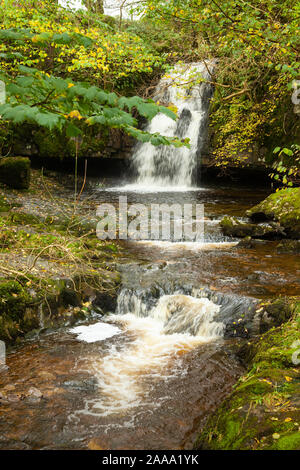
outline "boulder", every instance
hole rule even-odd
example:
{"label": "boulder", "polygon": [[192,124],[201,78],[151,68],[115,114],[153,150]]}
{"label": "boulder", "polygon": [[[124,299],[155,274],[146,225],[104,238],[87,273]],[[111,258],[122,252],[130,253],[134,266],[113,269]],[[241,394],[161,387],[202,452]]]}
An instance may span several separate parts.
{"label": "boulder", "polygon": [[234,237],[240,238],[249,237],[261,239],[266,239],[270,240],[278,238],[284,238],[286,235],[283,228],[279,224],[275,222],[265,223],[258,224],[254,223],[243,222],[234,217],[225,216],[221,221],[220,224],[221,229],[224,235]]}
{"label": "boulder", "polygon": [[285,253],[296,254],[300,254],[300,240],[282,240],[277,246],[276,248],[278,253]]}
{"label": "boulder", "polygon": [[20,157],[6,157],[4,158],[0,158],[0,182],[4,183],[10,187],[17,189],[28,189],[30,184],[30,161],[28,158]]}
{"label": "boulder", "polygon": [[300,188],[287,188],[276,192],[267,197],[266,199],[246,212],[246,215],[250,218],[252,222],[258,222],[277,221],[284,230],[288,238],[295,239],[300,239]]}

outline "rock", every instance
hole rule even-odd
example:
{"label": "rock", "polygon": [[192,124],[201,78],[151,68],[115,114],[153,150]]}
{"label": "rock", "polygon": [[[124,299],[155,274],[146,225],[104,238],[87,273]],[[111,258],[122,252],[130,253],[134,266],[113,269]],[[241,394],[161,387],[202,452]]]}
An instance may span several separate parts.
{"label": "rock", "polygon": [[286,253],[299,254],[300,252],[300,240],[282,240],[277,246],[277,252],[280,253]]}
{"label": "rock", "polygon": [[285,233],[283,228],[279,224],[274,222],[261,224],[249,223],[240,221],[234,217],[225,216],[221,221],[220,224],[221,229],[224,235],[234,237],[240,238],[249,237],[265,239],[270,240],[285,237]]}
{"label": "rock", "polygon": [[11,391],[15,390],[15,385],[11,384],[6,385],[5,388],[4,386],[2,390],[5,391]]}
{"label": "rock", "polygon": [[252,239],[251,236],[248,236],[244,238],[236,245],[236,247],[249,248],[249,249],[254,248],[260,245],[267,243],[265,240],[256,239]]}
{"label": "rock", "polygon": [[30,184],[30,161],[28,158],[20,157],[7,157],[5,158],[0,158],[0,181],[4,183],[13,188],[20,189],[28,189]]}
{"label": "rock", "polygon": [[56,379],[55,375],[46,371],[40,371],[38,375],[42,378],[48,381],[52,381]]}
{"label": "rock", "polygon": [[77,380],[73,380],[64,382],[62,385],[65,388],[82,392],[86,392],[88,393],[93,392],[97,390],[98,386],[97,380],[94,378],[89,378],[91,379]]}
{"label": "rock", "polygon": [[88,444],[88,449],[91,450],[108,450],[109,448],[106,443],[105,445],[102,440],[95,438],[97,439],[92,439]]}
{"label": "rock", "polygon": [[287,188],[272,194],[256,206],[246,212],[247,216],[254,222],[268,221],[273,220],[279,223],[284,230],[288,238],[295,239],[300,239],[300,188]]}
{"label": "rock", "polygon": [[34,387],[32,387],[28,390],[27,395],[28,396],[34,399],[41,399],[43,396],[42,392],[36,388]]}

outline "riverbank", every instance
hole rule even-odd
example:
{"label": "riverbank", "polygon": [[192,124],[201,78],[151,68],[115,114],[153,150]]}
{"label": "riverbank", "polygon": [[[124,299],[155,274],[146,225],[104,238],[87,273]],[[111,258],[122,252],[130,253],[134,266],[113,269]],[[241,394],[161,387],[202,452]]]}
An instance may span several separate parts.
{"label": "riverbank", "polygon": [[299,353],[300,301],[299,297],[290,300],[290,307],[293,313],[289,321],[257,338],[251,344],[244,346],[239,353],[247,367],[247,373],[241,377],[234,387],[231,395],[224,401],[215,414],[211,417],[196,441],[195,449],[224,450],[296,450],[300,448],[300,414]]}
{"label": "riverbank", "polygon": [[[116,268],[116,262],[122,255],[122,248],[117,243],[100,241],[96,236],[96,206],[88,191],[74,202],[74,178],[56,175],[45,176],[39,171],[32,170],[34,189],[20,191],[9,189],[4,185],[0,186],[0,222],[1,226],[0,243],[0,291],[2,300],[0,310],[0,339],[8,343],[18,340],[33,330],[60,325],[88,318],[94,308],[101,310],[113,310],[120,278]],[[79,179],[77,186],[81,187],[83,181]]]}

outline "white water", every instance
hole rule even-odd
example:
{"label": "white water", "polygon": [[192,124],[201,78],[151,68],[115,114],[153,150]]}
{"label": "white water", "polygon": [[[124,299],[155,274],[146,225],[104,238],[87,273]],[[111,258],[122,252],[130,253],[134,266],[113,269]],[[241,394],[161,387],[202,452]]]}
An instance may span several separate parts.
{"label": "white water", "polygon": [[88,343],[92,343],[98,341],[102,341],[118,334],[121,333],[121,330],[115,326],[102,322],[98,322],[87,326],[81,326],[75,327],[69,330],[72,334],[73,333],[77,335],[77,339]]}
{"label": "white water", "polygon": [[176,121],[160,113],[151,120],[146,129],[149,133],[159,133],[169,137],[190,138],[190,148],[185,147],[177,148],[170,146],[161,146],[155,147],[151,143],[137,144],[132,157],[132,163],[137,174],[136,184],[124,186],[125,190],[174,190],[186,190],[192,187],[195,174],[207,136],[209,102],[212,92],[211,84],[203,82],[195,83],[201,79],[210,81],[213,64],[210,62],[206,63],[179,64],[168,74],[161,79],[156,89],[154,100],[166,106],[171,105],[177,107],[178,120]]}
{"label": "white water", "polygon": [[131,339],[123,344],[114,341],[109,347],[108,353],[103,357],[96,355],[85,364],[86,369],[97,378],[99,389],[99,397],[86,402],[85,409],[80,413],[101,416],[122,415],[142,404],[153,407],[160,406],[161,403],[152,404],[150,395],[152,386],[158,381],[166,381],[172,377],[185,375],[186,371],[182,363],[183,355],[201,343],[213,340],[223,336],[224,327],[223,323],[214,321],[214,317],[221,308],[206,298],[197,299],[190,296],[179,294],[162,296],[155,307],[151,308],[145,304],[135,295],[125,290],[119,295],[118,314],[109,316],[106,321],[116,323],[122,328],[123,334]]}

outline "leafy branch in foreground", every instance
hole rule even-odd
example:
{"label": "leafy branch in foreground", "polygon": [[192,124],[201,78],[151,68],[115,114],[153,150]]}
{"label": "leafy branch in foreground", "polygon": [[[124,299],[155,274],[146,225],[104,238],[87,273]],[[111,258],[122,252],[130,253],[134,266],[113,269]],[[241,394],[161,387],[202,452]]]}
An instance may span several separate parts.
{"label": "leafy branch in foreground", "polygon": [[27,122],[48,128],[50,130],[57,128],[62,131],[65,127],[67,137],[76,137],[82,134],[84,125],[100,124],[110,128],[118,128],[137,139],[146,142],[150,142],[154,145],[170,145],[181,146],[185,143],[177,139],[173,139],[156,134],[145,132],[138,128],[138,121],[133,115],[134,109],[140,115],[149,120],[153,119],[158,113],[162,113],[175,120],[178,116],[170,109],[156,104],[151,100],[145,100],[136,96],[128,98],[118,96],[114,93],[107,92],[95,86],[91,86],[82,82],[75,83],[68,79],[53,76],[35,69],[19,66],[21,74],[12,80],[6,75],[0,77],[6,82],[7,102],[0,106],[0,114],[4,120],[10,121],[16,124]]}
{"label": "leafy branch in foreground", "polygon": [[274,172],[270,175],[274,180],[283,184],[287,186],[291,186],[299,184],[300,174],[300,145],[296,144],[292,144],[290,148],[282,147],[276,147],[272,153],[276,156],[272,166],[273,166]]}

